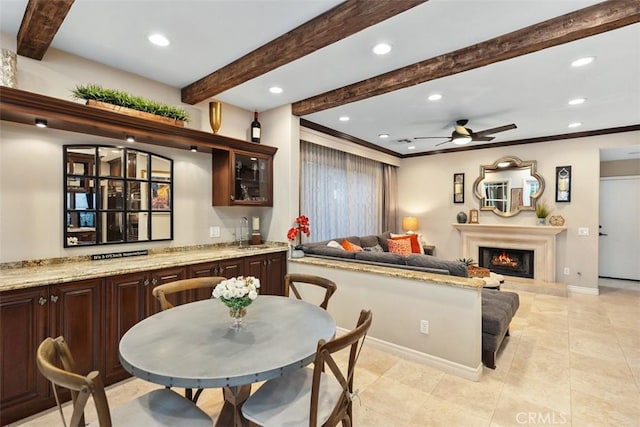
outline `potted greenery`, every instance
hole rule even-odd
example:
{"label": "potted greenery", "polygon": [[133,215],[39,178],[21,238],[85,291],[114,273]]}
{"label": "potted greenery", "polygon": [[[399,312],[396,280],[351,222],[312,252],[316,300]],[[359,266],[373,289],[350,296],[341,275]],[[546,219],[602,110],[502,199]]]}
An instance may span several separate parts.
{"label": "potted greenery", "polygon": [[176,107],[150,100],[113,89],[104,88],[95,84],[89,84],[87,85],[78,85],[72,92],[73,96],[78,99],[85,99],[89,105],[99,108],[107,109],[142,117],[180,126],[184,126],[184,122],[189,120],[189,115],[184,109]]}
{"label": "potted greenery", "polygon": [[545,201],[541,200],[537,200],[535,208],[535,212],[537,217],[537,225],[545,225],[546,218],[547,218],[550,213],[550,210],[548,206]]}

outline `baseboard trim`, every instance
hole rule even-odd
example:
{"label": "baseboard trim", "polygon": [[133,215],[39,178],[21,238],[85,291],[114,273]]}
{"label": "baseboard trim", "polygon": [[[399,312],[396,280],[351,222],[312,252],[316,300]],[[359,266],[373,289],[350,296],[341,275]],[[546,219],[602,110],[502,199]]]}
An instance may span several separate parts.
{"label": "baseboard trim", "polygon": [[582,286],[568,285],[567,288],[568,291],[574,293],[592,295],[598,296],[599,294],[599,288],[585,287]]}
{"label": "baseboard trim", "polygon": [[[365,339],[365,345],[394,355],[404,359],[420,363],[463,378],[476,382],[480,381],[483,371],[483,366],[481,362],[475,369],[467,366],[408,348],[369,336]],[[337,328],[339,336],[349,331],[341,328]]]}

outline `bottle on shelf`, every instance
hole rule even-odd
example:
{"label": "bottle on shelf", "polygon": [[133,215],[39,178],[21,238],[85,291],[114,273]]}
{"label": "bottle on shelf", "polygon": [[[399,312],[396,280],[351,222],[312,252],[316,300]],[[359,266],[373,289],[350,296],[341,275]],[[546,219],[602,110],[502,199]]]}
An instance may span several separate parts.
{"label": "bottle on shelf", "polygon": [[254,112],[254,119],[251,124],[251,141],[256,143],[260,143],[261,131],[261,126],[259,121],[258,120],[258,111]]}

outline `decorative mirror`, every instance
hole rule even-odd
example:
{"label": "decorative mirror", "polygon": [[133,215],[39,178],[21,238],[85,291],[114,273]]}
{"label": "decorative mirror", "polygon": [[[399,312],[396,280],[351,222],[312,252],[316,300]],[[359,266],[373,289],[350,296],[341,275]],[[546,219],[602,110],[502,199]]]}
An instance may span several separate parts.
{"label": "decorative mirror", "polygon": [[475,181],[473,187],[475,196],[480,202],[480,210],[491,211],[502,217],[511,217],[522,211],[534,211],[536,202],[544,190],[544,179],[536,171],[536,161],[523,161],[515,156],[500,158],[491,165],[480,165],[480,175]]}
{"label": "decorative mirror", "polygon": [[173,160],[143,151],[119,147],[88,145],[65,145],[64,150],[65,171],[64,176],[64,247],[83,246],[165,240],[173,239],[173,182],[172,178]]}

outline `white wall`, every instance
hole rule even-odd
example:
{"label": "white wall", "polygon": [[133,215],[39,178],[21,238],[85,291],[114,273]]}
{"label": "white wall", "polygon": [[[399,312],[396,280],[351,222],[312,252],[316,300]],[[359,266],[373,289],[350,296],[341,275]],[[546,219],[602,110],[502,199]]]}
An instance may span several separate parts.
{"label": "white wall", "polygon": [[[448,259],[460,258],[461,243],[458,232],[450,225],[456,222],[456,213],[479,207],[479,201],[474,197],[472,186],[479,173],[480,165],[487,165],[504,156],[516,156],[523,160],[537,160],[537,172],[545,179],[545,190],[541,198],[547,201],[551,208],[551,215],[563,215],[568,230],[559,235],[557,241],[558,256],[556,276],[558,280],[573,286],[596,288],[598,271],[598,218],[600,149],[637,145],[640,141],[640,131],[575,139],[462,152],[403,159],[398,173],[400,214],[418,216],[423,239],[427,242],[436,245],[436,255]],[[572,191],[570,203],[555,203],[555,166],[572,165]],[[535,225],[535,213],[527,211],[510,218],[502,218],[489,211],[480,211],[479,222],[486,224],[504,224]],[[465,204],[453,204],[453,173],[465,173]],[[578,236],[578,227],[589,227],[590,236]],[[564,276],[561,270],[569,266],[571,276]]]}
{"label": "white wall", "polygon": [[[289,106],[261,114],[260,119],[263,126],[263,143],[280,147],[274,159],[274,191],[277,208],[255,207],[211,207],[211,155],[136,143],[135,148],[166,156],[174,160],[174,241],[63,249],[63,184],[62,145],[74,143],[122,145],[123,141],[6,122],[0,124],[0,262],[82,255],[94,253],[226,242],[231,241],[239,230],[241,216],[260,216],[263,240],[286,242],[286,232],[297,211],[297,200],[294,212],[289,202],[289,195],[298,193],[297,151],[290,148],[299,146],[298,119],[292,117]],[[179,89],[50,48],[41,62],[18,55],[18,88],[72,101],[71,90],[78,84],[95,83],[184,108],[191,114],[187,127],[210,132],[208,100],[193,106],[181,103]],[[223,103],[221,135],[246,140],[254,113]],[[0,47],[15,50],[15,38],[0,33]],[[209,226],[221,226],[221,238],[209,238]],[[290,170],[293,164],[295,173]]]}

